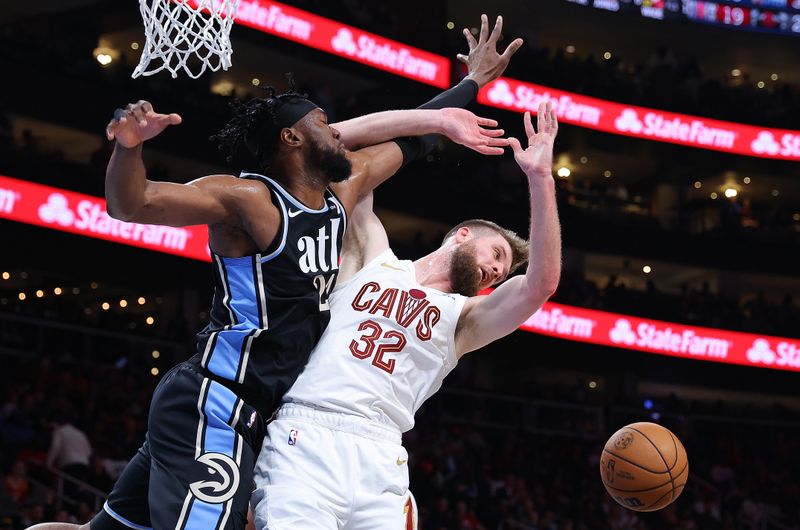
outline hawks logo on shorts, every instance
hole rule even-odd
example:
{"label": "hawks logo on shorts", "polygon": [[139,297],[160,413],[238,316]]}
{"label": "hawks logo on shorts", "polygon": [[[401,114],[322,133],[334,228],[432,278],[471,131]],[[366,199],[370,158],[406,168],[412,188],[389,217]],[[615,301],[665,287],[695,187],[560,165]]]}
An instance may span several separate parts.
{"label": "hawks logo on shorts", "polygon": [[227,455],[220,453],[206,453],[199,456],[196,461],[205,468],[205,474],[209,479],[195,481],[189,485],[191,493],[197,498],[208,503],[217,504],[226,502],[234,496],[238,488],[240,480],[239,469],[236,463]]}

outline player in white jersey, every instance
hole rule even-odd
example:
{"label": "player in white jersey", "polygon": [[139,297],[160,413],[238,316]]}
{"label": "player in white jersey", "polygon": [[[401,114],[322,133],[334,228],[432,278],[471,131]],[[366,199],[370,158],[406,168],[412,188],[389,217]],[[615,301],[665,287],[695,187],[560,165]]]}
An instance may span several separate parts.
{"label": "player in white jersey", "polygon": [[[330,298],[331,320],[303,372],[286,395],[265,441],[256,466],[256,489],[251,498],[257,530],[320,529],[362,530],[416,528],[415,505],[408,487],[407,454],[401,444],[401,433],[413,428],[415,411],[439,388],[460,357],[508,334],[530,317],[554,293],[561,271],[560,233],[552,174],[553,143],[559,126],[550,102],[538,108],[538,134],[526,112],[524,120],[529,146],[524,150],[516,139],[509,138],[517,163],[528,178],[531,200],[530,247],[514,234],[486,221],[466,221],[452,230],[438,250],[414,262],[399,260],[391,251],[384,228],[372,209],[372,197],[367,197],[354,209],[344,246],[340,281]],[[504,281],[511,271],[527,259],[527,272],[504,283],[489,295],[475,296],[478,291]]]}

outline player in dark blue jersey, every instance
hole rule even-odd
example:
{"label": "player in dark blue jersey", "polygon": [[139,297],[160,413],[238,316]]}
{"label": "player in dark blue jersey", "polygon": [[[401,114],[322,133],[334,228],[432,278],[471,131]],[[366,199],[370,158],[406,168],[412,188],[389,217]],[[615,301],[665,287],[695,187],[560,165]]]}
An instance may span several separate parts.
{"label": "player in dark blue jersey", "polygon": [[[107,128],[108,138],[117,142],[107,170],[106,193],[109,215],[125,221],[176,226],[207,224],[214,271],[214,293],[210,323],[199,335],[197,355],[166,373],[153,395],[144,444],[124,470],[102,510],[90,523],[91,529],[215,529],[244,527],[254,465],[266,422],[306,362],[329,319],[327,299],[335,283],[348,210],[407,162],[424,152],[431,138],[383,143],[393,138],[438,133],[485,154],[502,154],[502,131],[482,128],[497,125],[461,109],[394,111],[358,118],[330,127],[325,112],[297,92],[278,95],[271,91],[268,96],[233,105],[234,117],[215,138],[233,161],[247,160],[259,173],[207,176],[185,184],[148,181],[142,159],[142,144],[181,120],[180,115],[156,113],[146,100],[118,110]],[[501,74],[518,44],[502,55],[470,51],[470,78],[429,103],[431,107],[464,106],[475,96],[478,87]],[[44,523],[37,530],[76,528],[64,523]]]}

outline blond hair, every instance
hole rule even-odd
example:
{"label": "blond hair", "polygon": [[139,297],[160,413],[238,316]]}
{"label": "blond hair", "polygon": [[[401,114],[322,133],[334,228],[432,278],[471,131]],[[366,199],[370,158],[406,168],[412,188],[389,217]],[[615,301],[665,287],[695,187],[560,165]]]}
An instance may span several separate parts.
{"label": "blond hair", "polygon": [[467,227],[480,233],[493,232],[502,236],[508,243],[511,249],[512,255],[512,262],[509,271],[509,275],[528,261],[529,253],[529,246],[528,241],[524,239],[514,232],[504,228],[493,222],[481,219],[472,219],[463,222],[457,225],[448,232],[443,239],[442,244],[455,235],[458,230],[463,227]]}

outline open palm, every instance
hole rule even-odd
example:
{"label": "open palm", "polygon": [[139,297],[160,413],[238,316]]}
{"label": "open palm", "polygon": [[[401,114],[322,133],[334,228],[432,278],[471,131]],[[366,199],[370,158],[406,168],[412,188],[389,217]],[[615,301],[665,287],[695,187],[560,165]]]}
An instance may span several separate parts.
{"label": "open palm", "polygon": [[177,114],[164,114],[156,113],[150,103],[142,100],[134,104],[130,104],[124,109],[117,109],[114,117],[107,126],[106,131],[107,139],[112,140],[116,139],[118,143],[125,147],[132,148],[158,135],[168,126],[181,123],[181,117]]}
{"label": "open palm", "polygon": [[532,125],[530,113],[526,112],[524,116],[524,123],[526,134],[528,138],[528,147],[524,150],[517,138],[508,138],[509,143],[513,150],[516,161],[522,170],[529,176],[538,175],[552,177],[553,155],[553,148],[558,129],[558,121],[551,102],[539,104],[537,116],[537,132]]}
{"label": "open palm", "polygon": [[495,128],[499,124],[494,120],[480,117],[469,111],[458,108],[446,108],[442,110],[444,134],[454,142],[486,155],[500,155],[504,153],[503,147],[509,145],[508,140],[502,137],[504,130]]}

